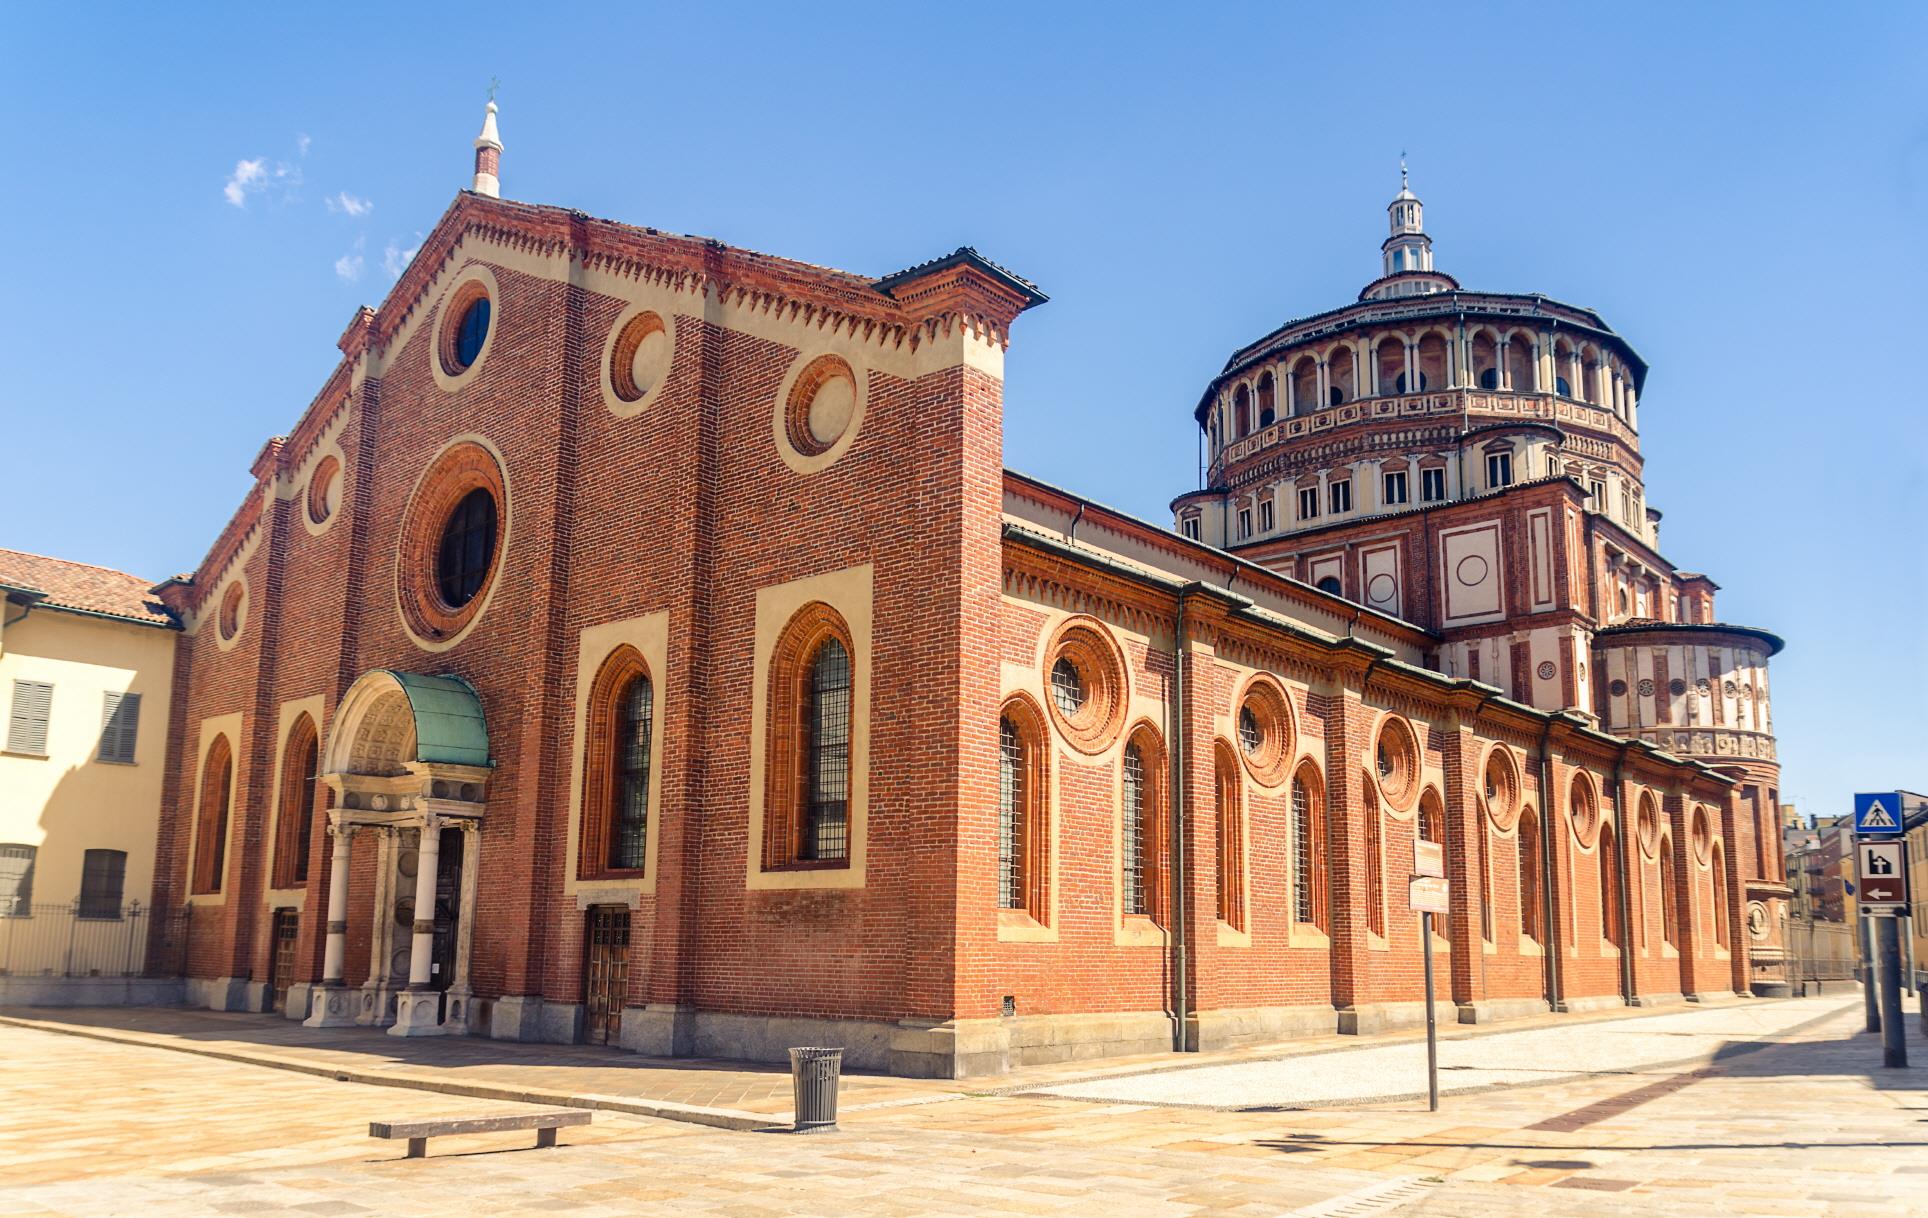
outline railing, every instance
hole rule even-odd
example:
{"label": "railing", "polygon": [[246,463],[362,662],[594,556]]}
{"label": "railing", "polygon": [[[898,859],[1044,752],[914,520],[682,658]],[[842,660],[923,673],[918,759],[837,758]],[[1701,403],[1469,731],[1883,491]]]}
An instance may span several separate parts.
{"label": "railing", "polygon": [[1785,928],[1788,979],[1796,983],[1804,981],[1843,981],[1855,978],[1857,961],[1856,926],[1849,923],[1794,917],[1786,921]]}
{"label": "railing", "polygon": [[75,978],[94,977],[117,978],[179,975],[184,957],[189,910],[159,911],[136,904],[103,912],[82,902],[33,904],[27,911],[0,917],[0,977]]}

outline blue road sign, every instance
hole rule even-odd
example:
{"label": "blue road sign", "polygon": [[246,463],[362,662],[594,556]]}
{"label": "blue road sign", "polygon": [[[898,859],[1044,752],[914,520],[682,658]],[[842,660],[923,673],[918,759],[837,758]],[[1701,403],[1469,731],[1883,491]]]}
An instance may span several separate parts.
{"label": "blue road sign", "polygon": [[1854,796],[1854,832],[1864,835],[1898,835],[1902,832],[1903,822],[1901,796],[1896,792],[1858,793]]}

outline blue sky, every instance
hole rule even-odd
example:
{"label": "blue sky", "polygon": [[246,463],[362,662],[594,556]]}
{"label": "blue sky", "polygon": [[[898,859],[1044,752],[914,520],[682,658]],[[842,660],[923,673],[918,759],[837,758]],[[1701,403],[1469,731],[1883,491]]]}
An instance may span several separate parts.
{"label": "blue sky", "polygon": [[382,298],[396,270],[464,184],[488,78],[500,76],[505,194],[878,275],[968,243],[1039,283],[1054,299],[1018,322],[1007,368],[1007,462],[1153,520],[1198,474],[1190,406],[1230,350],[1290,318],[1347,302],[1374,273],[1400,150],[1407,150],[1441,267],[1474,288],[1539,291],[1600,310],[1653,365],[1641,409],[1649,492],[1669,559],[1721,582],[1720,615],[1790,639],[1772,672],[1786,796],[1815,812],[1846,811],[1851,790],[1928,785],[1928,566],[1921,216],[1928,207],[1928,92],[1920,66],[1928,7],[1784,5],[1237,6],[1195,11],[1049,6],[609,6],[586,18],[549,6],[266,6],[13,9],[0,48],[0,219],[12,237],[0,297],[0,415],[8,456],[0,544],[161,576],[193,567],[249,487],[248,465],[266,437],[286,431],[326,377],[352,310]]}

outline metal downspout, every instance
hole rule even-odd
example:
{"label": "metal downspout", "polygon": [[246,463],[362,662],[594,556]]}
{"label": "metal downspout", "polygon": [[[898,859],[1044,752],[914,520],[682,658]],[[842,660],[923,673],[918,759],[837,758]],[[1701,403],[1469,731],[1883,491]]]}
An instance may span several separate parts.
{"label": "metal downspout", "polygon": [[1550,719],[1543,728],[1538,751],[1539,781],[1541,800],[1540,829],[1540,844],[1542,875],[1541,892],[1545,980],[1550,1011],[1560,1011],[1563,1006],[1560,981],[1560,937],[1555,923],[1554,876],[1552,845],[1554,819],[1552,805],[1553,798],[1549,746],[1552,723]]}
{"label": "metal downspout", "polygon": [[1186,599],[1192,588],[1188,585],[1177,590],[1174,639],[1173,720],[1170,777],[1169,847],[1168,851],[1171,907],[1167,918],[1170,933],[1174,1027],[1174,1051],[1187,1052],[1188,999],[1185,888],[1185,847],[1186,773],[1188,754],[1188,737],[1185,706],[1185,663],[1189,653],[1185,615]]}

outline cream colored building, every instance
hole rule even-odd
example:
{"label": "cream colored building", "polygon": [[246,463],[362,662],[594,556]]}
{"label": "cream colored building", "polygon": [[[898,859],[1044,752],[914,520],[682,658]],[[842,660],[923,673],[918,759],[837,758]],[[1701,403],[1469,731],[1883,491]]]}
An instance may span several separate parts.
{"label": "cream colored building", "polygon": [[150,581],[118,571],[0,549],[0,699],[6,710],[0,729],[0,1003],[98,1002],[135,999],[148,948],[154,861],[166,750],[176,622],[149,593]]}

